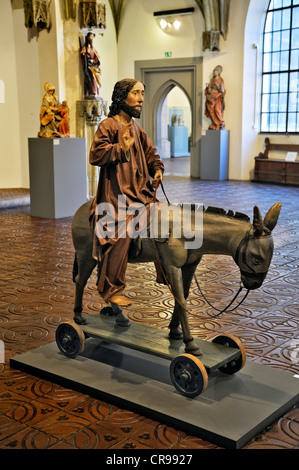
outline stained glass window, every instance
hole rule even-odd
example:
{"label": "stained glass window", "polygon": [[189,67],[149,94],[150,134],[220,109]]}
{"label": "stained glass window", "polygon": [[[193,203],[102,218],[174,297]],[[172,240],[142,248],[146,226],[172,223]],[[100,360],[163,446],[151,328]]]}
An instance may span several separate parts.
{"label": "stained glass window", "polygon": [[266,16],[264,31],[263,50],[262,94],[261,113],[261,132],[286,133],[295,133],[299,132],[299,0],[270,0]]}

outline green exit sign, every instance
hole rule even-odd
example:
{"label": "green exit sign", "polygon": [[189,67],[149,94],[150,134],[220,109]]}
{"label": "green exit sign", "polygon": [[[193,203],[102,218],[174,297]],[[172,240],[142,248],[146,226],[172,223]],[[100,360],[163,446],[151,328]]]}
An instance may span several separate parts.
{"label": "green exit sign", "polygon": [[168,52],[164,52],[164,58],[171,58],[172,56],[172,51],[166,51]]}

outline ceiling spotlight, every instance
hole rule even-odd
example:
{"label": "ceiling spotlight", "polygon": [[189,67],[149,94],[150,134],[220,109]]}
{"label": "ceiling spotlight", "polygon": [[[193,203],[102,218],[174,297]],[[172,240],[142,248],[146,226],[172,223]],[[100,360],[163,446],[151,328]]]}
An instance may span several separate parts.
{"label": "ceiling spotlight", "polygon": [[181,23],[182,22],[178,19],[176,19],[173,24],[173,25],[176,30],[180,29]]}
{"label": "ceiling spotlight", "polygon": [[161,19],[160,22],[160,26],[162,30],[165,30],[167,26],[168,23],[167,22],[165,19]]}
{"label": "ceiling spotlight", "polygon": [[158,11],[153,13],[154,17],[155,17],[160,20],[159,22],[161,29],[165,31],[174,28],[175,30],[179,30],[181,26],[181,16],[190,15],[194,12],[194,7],[189,8],[170,10]]}

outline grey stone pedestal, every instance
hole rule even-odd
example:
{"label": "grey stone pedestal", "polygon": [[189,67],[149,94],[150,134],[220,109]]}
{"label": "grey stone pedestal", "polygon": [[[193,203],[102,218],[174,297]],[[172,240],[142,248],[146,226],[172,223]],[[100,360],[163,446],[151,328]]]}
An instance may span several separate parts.
{"label": "grey stone pedestal", "polygon": [[121,346],[88,338],[84,351],[73,360],[61,354],[56,343],[52,343],[10,359],[10,367],[14,368],[91,396],[166,424],[187,433],[229,449],[239,449],[279,418],[298,402],[299,396],[298,378],[290,372],[263,365],[248,362],[242,370],[232,376],[216,371],[210,375],[207,389],[195,399],[186,398],[176,391],[169,378],[169,367],[170,361]]}
{"label": "grey stone pedestal", "polygon": [[37,138],[28,138],[29,150],[30,192],[31,206],[31,215],[34,217],[56,219],[73,216],[76,211],[87,199],[86,148],[85,138],[59,138],[55,139]]}
{"label": "grey stone pedestal", "polygon": [[203,135],[200,141],[200,178],[204,180],[212,180],[219,181],[228,179],[229,165],[229,146],[230,130],[208,130],[204,136]]}

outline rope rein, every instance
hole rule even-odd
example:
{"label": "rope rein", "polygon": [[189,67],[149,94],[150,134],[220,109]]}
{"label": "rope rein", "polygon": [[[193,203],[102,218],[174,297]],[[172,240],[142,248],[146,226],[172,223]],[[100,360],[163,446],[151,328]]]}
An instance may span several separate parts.
{"label": "rope rein", "polygon": [[241,286],[236,294],[229,304],[223,309],[222,310],[218,309],[210,303],[203,293],[201,289],[197,279],[195,275],[194,274],[194,278],[199,291],[204,299],[208,304],[211,307],[219,313],[215,315],[212,315],[208,313],[208,315],[214,318],[219,317],[221,314],[226,313],[230,313],[234,311],[244,302],[248,295],[250,291],[249,289],[248,289],[243,298],[233,309],[229,310],[228,311],[229,308],[234,302],[237,299],[243,288]]}

